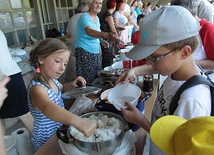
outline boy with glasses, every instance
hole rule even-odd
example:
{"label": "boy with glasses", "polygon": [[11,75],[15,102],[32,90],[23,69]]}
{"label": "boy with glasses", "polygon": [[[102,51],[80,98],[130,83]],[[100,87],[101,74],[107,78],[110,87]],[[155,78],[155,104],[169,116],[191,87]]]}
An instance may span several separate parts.
{"label": "boy with glasses", "polygon": [[[198,23],[187,9],[179,6],[167,6],[154,11],[143,19],[141,23],[139,43],[126,55],[133,60],[147,58],[146,65],[140,66],[129,70],[121,75],[116,82],[117,84],[119,81],[128,82],[132,82],[135,77],[141,75],[157,73],[167,77],[159,91],[153,108],[151,123],[146,118],[138,109],[127,102],[127,108],[121,110],[126,120],[139,125],[149,133],[152,125],[159,118],[169,114],[170,102],[177,91],[182,84],[193,76],[202,74],[194,60],[193,54],[197,47],[199,42],[197,37],[199,29],[199,25]],[[188,119],[200,116],[210,116],[211,110],[211,95],[209,86],[201,84],[187,89],[182,93],[178,102],[178,106],[173,115],[175,115]],[[150,155],[166,154],[151,141],[150,146]]]}

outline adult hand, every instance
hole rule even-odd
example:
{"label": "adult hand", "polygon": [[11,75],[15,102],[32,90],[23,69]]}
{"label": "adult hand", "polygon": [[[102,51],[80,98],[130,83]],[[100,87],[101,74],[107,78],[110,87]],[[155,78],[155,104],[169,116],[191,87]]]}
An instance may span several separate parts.
{"label": "adult hand", "polygon": [[124,82],[134,83],[134,80],[136,76],[135,71],[132,69],[128,69],[128,70],[121,74],[116,81],[115,84],[116,86],[119,82],[126,83]]}
{"label": "adult hand", "polygon": [[11,79],[7,76],[4,76],[2,80],[0,82],[0,108],[2,106],[3,102],[8,95],[7,91],[8,93],[8,90],[6,87],[6,85],[10,80]]}
{"label": "adult hand", "polygon": [[108,39],[114,42],[122,41],[121,40],[119,36],[117,36],[117,34],[115,32],[110,32],[109,34],[109,38]]}

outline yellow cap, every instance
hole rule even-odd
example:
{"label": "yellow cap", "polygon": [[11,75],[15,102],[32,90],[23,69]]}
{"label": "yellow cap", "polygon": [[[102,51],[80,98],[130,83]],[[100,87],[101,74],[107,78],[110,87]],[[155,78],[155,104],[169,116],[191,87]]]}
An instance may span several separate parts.
{"label": "yellow cap", "polygon": [[170,116],[165,116],[157,120],[152,126],[150,131],[150,135],[153,142],[162,150],[169,155],[209,155],[214,154],[214,117],[208,116],[204,116],[193,118],[189,120],[188,121],[182,118],[177,116],[173,116],[169,115]]}

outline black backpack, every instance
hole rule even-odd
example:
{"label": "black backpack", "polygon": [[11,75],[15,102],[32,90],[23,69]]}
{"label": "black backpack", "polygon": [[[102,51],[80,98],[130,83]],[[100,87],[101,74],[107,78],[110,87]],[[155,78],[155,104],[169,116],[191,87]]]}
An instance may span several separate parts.
{"label": "black backpack", "polygon": [[170,110],[170,115],[174,115],[173,114],[176,109],[178,105],[178,103],[180,96],[184,90],[196,85],[201,84],[205,84],[210,86],[211,96],[211,114],[209,115],[214,116],[214,84],[211,80],[211,79],[203,77],[204,76],[198,75],[196,75],[194,76],[189,79],[182,85],[181,86],[176,93],[172,99],[171,104],[170,102],[170,107],[169,112]]}

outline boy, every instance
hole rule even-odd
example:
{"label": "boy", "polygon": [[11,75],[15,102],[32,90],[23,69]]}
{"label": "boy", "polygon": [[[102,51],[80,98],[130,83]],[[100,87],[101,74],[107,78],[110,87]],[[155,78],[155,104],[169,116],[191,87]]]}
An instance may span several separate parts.
{"label": "boy", "polygon": [[[135,45],[138,43],[140,34],[139,31],[139,30],[135,32],[134,33],[132,37],[131,42],[134,46]],[[141,19],[145,17],[145,15],[143,14],[141,14],[137,16],[137,25],[140,26],[140,23]]]}
{"label": "boy", "polygon": [[[159,118],[169,114],[170,103],[175,93],[184,82],[195,75],[202,75],[194,60],[193,53],[197,47],[199,42],[197,37],[199,29],[199,24],[194,18],[188,10],[180,6],[167,6],[154,11],[154,12],[144,18],[141,23],[140,36],[139,43],[126,55],[132,59],[141,59],[146,58],[147,65],[140,66],[129,70],[121,75],[116,82],[123,81],[131,82],[137,76],[141,75],[158,73],[164,76],[168,75],[168,76],[160,89],[157,96],[152,113],[152,119],[151,123],[133,106],[129,103],[126,103],[127,109],[122,109],[123,116],[126,120],[135,124],[138,124],[149,133],[152,124]],[[201,84],[190,88],[186,90],[182,93],[178,102],[178,106],[173,115],[175,115],[188,119],[200,116],[209,116],[211,112],[211,95],[209,87],[206,85]],[[164,154],[151,140],[150,149],[150,155],[155,155]]]}

